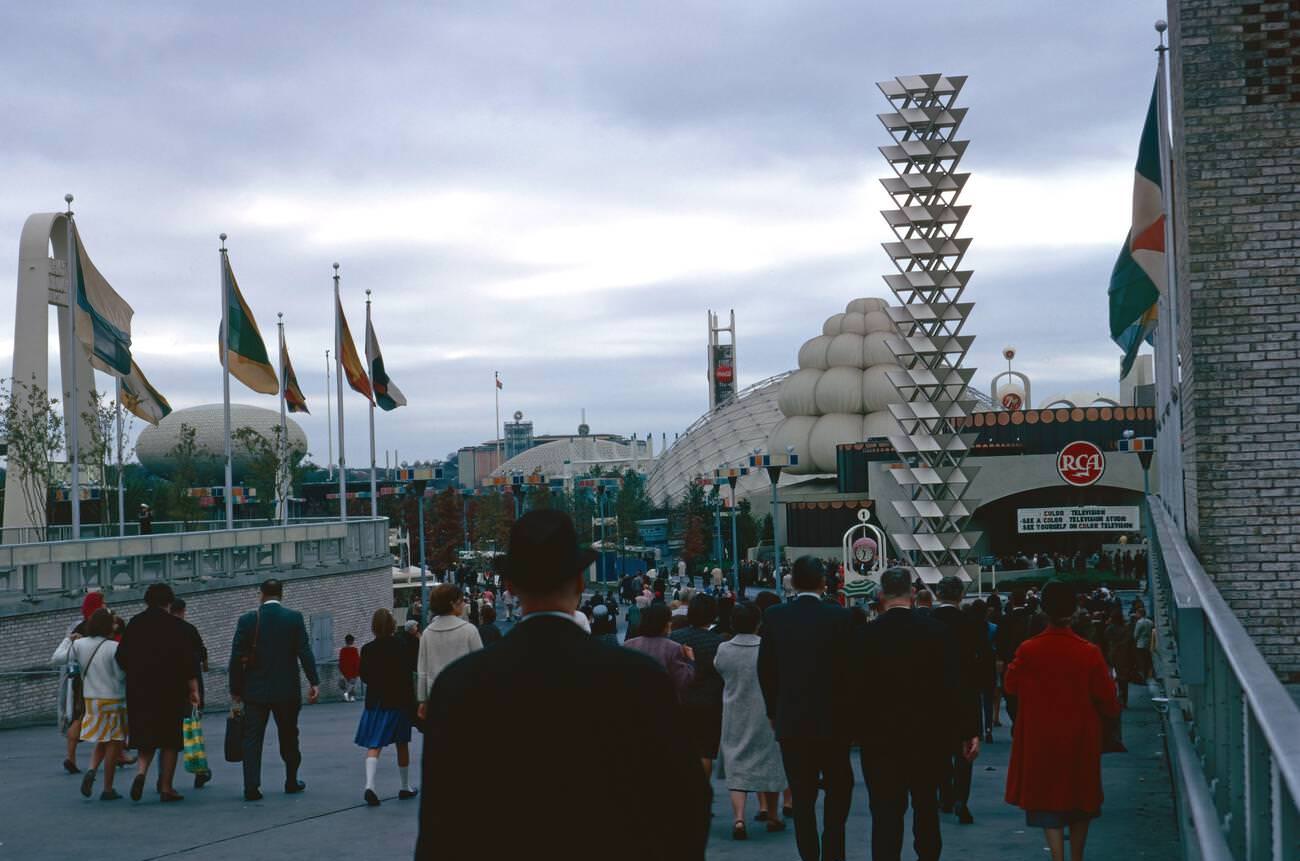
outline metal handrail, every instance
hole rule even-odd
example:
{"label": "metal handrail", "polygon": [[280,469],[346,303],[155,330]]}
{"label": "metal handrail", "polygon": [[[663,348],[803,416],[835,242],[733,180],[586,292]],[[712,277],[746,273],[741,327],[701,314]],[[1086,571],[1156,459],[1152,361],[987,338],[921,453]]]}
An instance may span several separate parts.
{"label": "metal handrail", "polygon": [[387,518],[366,516],[342,520],[182,533],[167,533],[0,546],[0,598],[11,602],[38,602],[52,596],[73,597],[91,588],[110,590],[141,587],[155,581],[182,581],[319,567],[323,565],[389,558]]}
{"label": "metal handrail", "polygon": [[[64,524],[42,527],[0,527],[0,546],[16,546],[71,541],[71,527]],[[152,535],[168,535],[219,531],[225,529],[225,520],[205,520],[179,521],[155,521],[152,525]],[[119,536],[117,524],[82,523],[80,540],[102,539],[141,536],[138,522],[133,521],[126,524],[125,535]],[[283,524],[277,519],[271,518],[236,519],[234,529],[275,527]],[[289,519],[288,525],[303,525],[338,522],[338,517],[295,517]],[[44,540],[35,540],[42,531],[46,536]],[[8,540],[13,533],[17,533],[17,540]]]}
{"label": "metal handrail", "polygon": [[[1219,821],[1213,823],[1232,854],[1202,856],[1290,861],[1300,856],[1300,711],[1161,504],[1149,507],[1156,538],[1160,580],[1172,605],[1169,621],[1177,651],[1177,677],[1169,679],[1175,693],[1185,693],[1191,723],[1184,729],[1182,715],[1172,713],[1183,704],[1171,701],[1171,724],[1179,766],[1178,775],[1189,799],[1199,798],[1206,785]],[[1198,832],[1209,824],[1197,821],[1206,814],[1191,806],[1196,844],[1210,850],[1216,842]],[[1186,759],[1198,766],[1205,786],[1191,785]]]}

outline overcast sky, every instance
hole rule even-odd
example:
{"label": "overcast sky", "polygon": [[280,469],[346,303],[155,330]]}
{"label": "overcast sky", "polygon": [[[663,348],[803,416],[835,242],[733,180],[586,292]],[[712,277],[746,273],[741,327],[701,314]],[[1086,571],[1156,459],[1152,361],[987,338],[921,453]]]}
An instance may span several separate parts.
{"label": "overcast sky", "polygon": [[[133,355],[175,408],[220,400],[218,233],[227,232],[234,271],[270,345],[282,310],[292,355],[313,415],[301,418],[317,461],[326,461],[324,351],[332,345],[330,263],[340,261],[347,313],[361,350],[367,287],[388,369],[411,406],[378,417],[379,449],[399,449],[404,460],[437,456],[493,435],[493,370],[502,372],[502,417],[521,409],[543,433],[573,432],[585,406],[593,431],[674,435],[706,409],[705,311],[736,309],[741,386],[795,366],[797,347],[855,296],[886,296],[882,178],[889,171],[876,148],[890,141],[875,115],[888,107],[874,82],[927,71],[966,76],[968,202],[974,366],[982,389],[1012,343],[1039,399],[1058,391],[1117,391],[1118,353],[1107,337],[1105,286],[1129,224],[1133,161],[1154,71],[1156,2],[831,2],[475,2],[440,3],[6,4],[0,12],[0,204],[0,363],[9,368],[18,235],[28,213],[59,209],[70,191],[87,251],[135,311]],[[348,462],[367,461],[365,400],[348,392]],[[234,384],[235,400],[276,409],[276,400]]]}

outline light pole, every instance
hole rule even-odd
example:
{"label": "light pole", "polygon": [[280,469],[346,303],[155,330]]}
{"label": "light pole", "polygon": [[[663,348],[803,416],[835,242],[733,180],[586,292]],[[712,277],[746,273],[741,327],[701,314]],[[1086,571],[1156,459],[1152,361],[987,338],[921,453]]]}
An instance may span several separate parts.
{"label": "light pole", "polygon": [[779,584],[780,583],[782,562],[777,518],[779,502],[778,495],[778,484],[782,470],[787,467],[798,466],[798,455],[794,453],[793,446],[788,446],[785,453],[765,454],[756,449],[749,459],[749,467],[754,468],[763,467],[767,472],[771,485],[771,514],[773,533],[774,555],[774,573]]}
{"label": "light pole", "polygon": [[419,537],[420,570],[421,616],[420,620],[421,630],[425,628],[427,622],[428,592],[425,528],[424,507],[426,481],[418,480],[412,482],[411,486],[417,494],[417,510]]}
{"label": "light pole", "polygon": [[1137,453],[1143,472],[1143,489],[1145,510],[1144,515],[1144,532],[1146,536],[1147,576],[1147,589],[1150,595],[1153,591],[1154,585],[1152,581],[1154,541],[1153,525],[1151,521],[1151,512],[1149,482],[1149,471],[1155,450],[1155,440],[1151,437],[1136,437],[1133,430],[1129,429],[1124,431],[1118,445],[1118,451]]}
{"label": "light pole", "polygon": [[711,505],[714,511],[715,517],[714,546],[714,556],[717,566],[721,567],[724,562],[721,537],[721,514],[722,500],[718,484],[715,482],[713,486]]}
{"label": "light pole", "polygon": [[606,579],[606,558],[605,535],[604,493],[605,489],[603,484],[598,483],[595,488],[597,497],[598,509],[598,514],[600,526],[600,562],[598,578],[602,584]]}
{"label": "light pole", "polygon": [[714,472],[715,482],[715,487],[719,479],[725,479],[731,490],[731,532],[732,554],[732,570],[733,588],[739,601],[741,594],[739,576],[739,560],[737,522],[738,512],[736,490],[739,477],[747,475],[750,470],[746,467],[728,467],[724,463]]}

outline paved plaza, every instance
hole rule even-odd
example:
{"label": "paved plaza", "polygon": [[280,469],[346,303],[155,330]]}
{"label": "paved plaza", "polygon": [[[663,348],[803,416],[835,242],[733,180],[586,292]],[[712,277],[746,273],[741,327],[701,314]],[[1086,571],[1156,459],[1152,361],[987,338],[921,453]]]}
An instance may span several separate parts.
{"label": "paved plaza", "polygon": [[[0,732],[0,807],[7,813],[0,825],[0,860],[94,858],[102,861],[276,859],[363,859],[411,857],[417,829],[418,801],[397,802],[397,772],[391,750],[382,759],[379,783],[383,806],[371,810],[362,804],[362,754],[351,742],[362,705],[333,703],[304,708],[302,717],[303,777],[309,785],[304,795],[286,796],[277,791],[281,776],[273,732],[268,732],[264,800],[253,804],[242,801],[239,766],[221,761],[224,715],[210,713],[205,727],[209,752],[216,757],[214,782],[199,792],[189,787],[188,775],[177,787],[188,796],[182,804],[161,805],[151,793],[141,802],[85,800],[78,794],[78,779],[61,771],[62,741],[51,726]],[[1145,690],[1133,689],[1132,705],[1124,718],[1129,753],[1104,758],[1105,814],[1091,830],[1089,858],[1163,861],[1180,857],[1159,718]],[[1045,858],[1040,830],[1025,828],[1022,814],[1001,801],[1010,747],[1007,728],[1000,728],[977,762],[971,806],[977,824],[960,828],[950,816],[943,819],[944,858],[978,861]],[[714,780],[714,822],[707,858],[791,861],[796,858],[793,830],[769,835],[753,822],[748,842],[732,842],[730,810],[724,781]],[[849,831],[849,859],[869,858],[867,795],[855,761],[856,782]],[[603,770],[618,767],[618,752],[574,752],[574,767],[589,769],[596,780]],[[665,798],[659,811],[642,811],[644,829],[654,828],[656,816],[674,816],[672,798]],[[574,840],[583,840],[582,811],[574,810]],[[465,740],[469,744],[501,744],[500,740]],[[502,826],[508,826],[509,812],[501,811]],[[619,857],[618,847],[610,847],[610,859]],[[89,750],[83,746],[80,757],[84,766]],[[118,785],[125,794],[130,775]],[[636,829],[629,829],[628,840],[636,840]]]}

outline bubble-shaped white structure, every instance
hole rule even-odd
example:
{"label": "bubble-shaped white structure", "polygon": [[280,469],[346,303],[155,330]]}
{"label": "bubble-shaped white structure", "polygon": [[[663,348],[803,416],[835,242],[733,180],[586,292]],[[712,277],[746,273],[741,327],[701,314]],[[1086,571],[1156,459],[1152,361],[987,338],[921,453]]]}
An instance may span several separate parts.
{"label": "bubble-shaped white structure", "polygon": [[[218,483],[224,479],[224,407],[220,403],[197,406],[174,411],[160,421],[157,426],[146,427],[138,436],[136,454],[142,466],[151,473],[170,480],[176,469],[174,450],[181,439],[181,426],[186,425],[195,430],[196,480],[203,483]],[[231,403],[231,429],[236,433],[243,428],[250,428],[269,440],[276,440],[280,419],[278,411],[245,404]],[[308,452],[308,439],[300,425],[291,417],[286,422],[289,446],[295,462]],[[232,446],[232,472],[236,484],[244,479],[253,460],[253,456],[245,445],[237,442]]]}
{"label": "bubble-shaped white structure", "polygon": [[832,314],[822,326],[822,333],[803,344],[798,353],[799,370],[782,381],[777,403],[784,417],[772,430],[767,445],[768,451],[784,451],[791,447],[799,458],[799,465],[788,469],[793,474],[823,474],[836,472],[836,446],[894,432],[897,426],[887,407],[898,397],[887,376],[890,370],[900,370],[887,340],[897,333],[883,298],[867,297],[851,300],[843,313]]}

